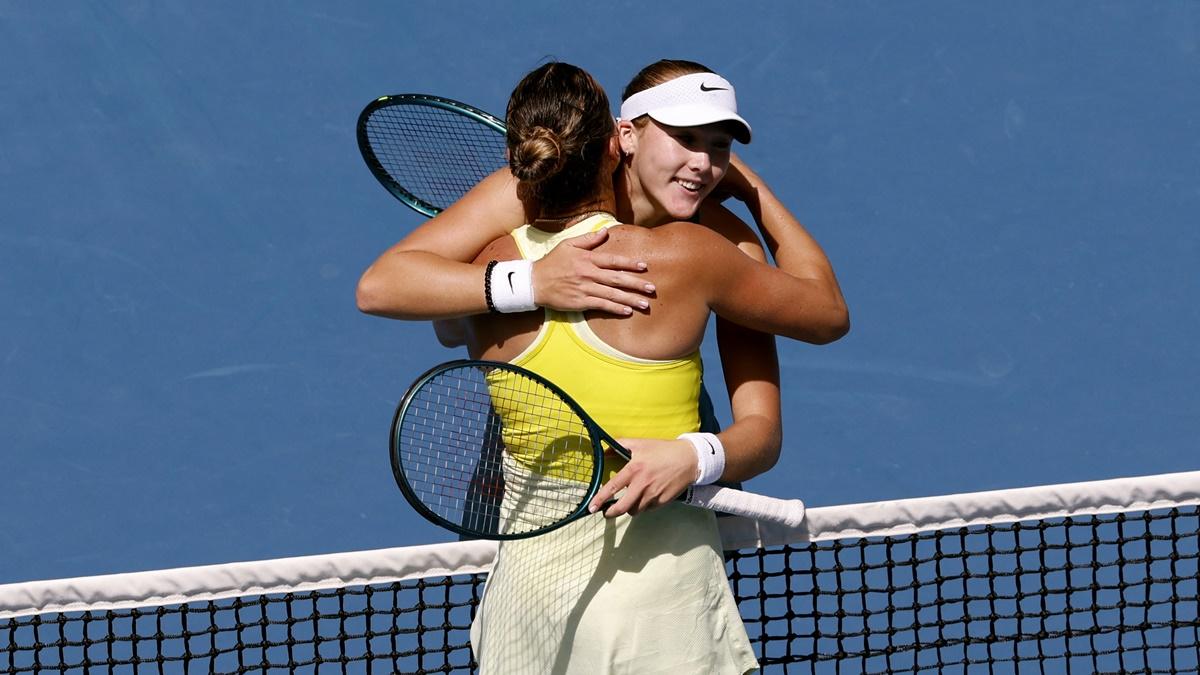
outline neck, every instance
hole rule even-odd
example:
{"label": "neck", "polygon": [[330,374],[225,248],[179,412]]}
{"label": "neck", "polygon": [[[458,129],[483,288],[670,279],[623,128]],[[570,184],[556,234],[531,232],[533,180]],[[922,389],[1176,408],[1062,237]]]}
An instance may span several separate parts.
{"label": "neck", "polygon": [[617,206],[611,181],[605,180],[593,196],[578,203],[551,211],[541,210],[539,217],[531,224],[541,230],[546,231],[560,231],[592,215],[599,213],[616,214]]}
{"label": "neck", "polygon": [[553,217],[541,217],[535,220],[530,224],[534,227],[545,232],[556,232],[564,230],[592,216],[605,213],[612,215],[612,209],[583,209],[585,210],[575,211],[568,215]]}
{"label": "neck", "polygon": [[614,179],[616,210],[616,216],[620,221],[637,225],[643,227],[654,227],[668,221],[664,213],[658,213],[650,201],[645,195],[640,184],[630,170],[628,166],[623,164],[615,174]]}

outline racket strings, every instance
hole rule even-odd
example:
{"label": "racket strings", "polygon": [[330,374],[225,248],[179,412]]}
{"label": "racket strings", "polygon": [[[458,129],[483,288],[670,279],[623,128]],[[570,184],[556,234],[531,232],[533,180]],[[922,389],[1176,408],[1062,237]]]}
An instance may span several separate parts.
{"label": "racket strings", "polygon": [[417,499],[443,521],[482,536],[526,534],[546,529],[576,514],[590,495],[595,474],[599,471],[589,430],[577,414],[556,393],[539,382],[513,371],[469,365],[445,370],[427,380],[410,398],[396,435],[398,457],[405,479]]}
{"label": "racket strings", "polygon": [[436,210],[442,210],[460,198],[478,182],[506,164],[504,135],[493,128],[463,114],[440,108],[423,105],[404,104],[381,107],[372,112],[366,120],[365,129],[370,147],[381,167],[397,185]]}

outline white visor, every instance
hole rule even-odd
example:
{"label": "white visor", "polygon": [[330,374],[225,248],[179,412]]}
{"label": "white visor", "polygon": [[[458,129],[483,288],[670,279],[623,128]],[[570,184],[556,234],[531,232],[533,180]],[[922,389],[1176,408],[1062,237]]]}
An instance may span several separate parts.
{"label": "white visor", "polygon": [[643,115],[648,115],[657,121],[668,126],[683,127],[697,126],[726,121],[736,122],[735,138],[743,143],[749,143],[751,138],[751,126],[738,115],[734,88],[727,80],[713,73],[697,73],[679,77],[634,94],[621,104],[620,119],[632,120]]}

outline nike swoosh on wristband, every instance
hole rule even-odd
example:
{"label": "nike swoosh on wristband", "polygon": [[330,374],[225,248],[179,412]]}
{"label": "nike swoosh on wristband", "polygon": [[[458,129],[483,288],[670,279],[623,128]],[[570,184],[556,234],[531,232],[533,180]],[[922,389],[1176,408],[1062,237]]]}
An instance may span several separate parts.
{"label": "nike swoosh on wristband", "polygon": [[507,275],[508,284],[510,288],[510,292],[514,291],[513,285],[512,278],[515,273],[514,271],[510,271]]}
{"label": "nike swoosh on wristband", "polygon": [[703,439],[705,442],[710,448],[710,454],[714,455],[716,454],[715,447],[707,439]]}
{"label": "nike swoosh on wristband", "polygon": [[728,90],[728,88],[722,87],[709,87],[702,83],[701,82],[700,87],[701,91],[707,92],[711,91],[724,90]]}

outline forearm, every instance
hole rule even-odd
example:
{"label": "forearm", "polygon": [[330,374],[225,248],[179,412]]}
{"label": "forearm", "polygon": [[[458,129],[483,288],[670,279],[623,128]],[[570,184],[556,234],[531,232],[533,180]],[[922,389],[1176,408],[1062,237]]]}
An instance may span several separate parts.
{"label": "forearm", "polygon": [[736,157],[731,172],[730,187],[733,195],[745,204],[778,268],[796,278],[806,280],[804,302],[827,310],[821,319],[826,323],[813,327],[825,330],[835,340],[847,331],[849,321],[847,307],[831,263],[822,248],[787,207],[778,198],[765,181]]}
{"label": "forearm", "polygon": [[757,226],[769,251],[780,269],[798,278],[809,279],[817,283],[816,288],[826,295],[826,303],[846,311],[846,305],[832,266],[826,255],[817,242],[764,182],[756,182],[753,197],[746,201],[746,205]]}
{"label": "forearm", "polygon": [[484,266],[450,260],[430,252],[409,250],[391,250],[367,269],[360,279],[356,293],[358,308],[365,313],[396,319],[423,320],[463,317],[488,311],[484,289]]}
{"label": "forearm", "polygon": [[830,293],[840,299],[841,295],[832,266],[819,244],[765,183],[755,181],[753,195],[745,203],[758,228],[766,246],[779,268],[795,276],[822,280],[829,285]]}
{"label": "forearm", "polygon": [[693,282],[706,290],[709,307],[721,317],[762,332],[783,336],[815,344],[826,344],[842,337],[848,329],[848,316],[844,303],[829,293],[827,284],[817,279],[799,277],[773,266],[756,261],[714,233],[701,230],[697,239],[709,239],[689,252],[695,258]]}
{"label": "forearm", "polygon": [[779,457],[781,444],[781,435],[779,426],[766,416],[752,415],[735,420],[732,424],[717,435],[725,449],[725,467],[720,480],[727,482],[739,482],[748,480],[769,470],[775,465]]}
{"label": "forearm", "polygon": [[777,462],[781,450],[782,420],[778,360],[774,336],[758,332],[718,317],[716,331],[720,359],[734,421],[718,435],[726,449],[726,464],[722,479],[728,481],[744,481],[767,471]]}
{"label": "forearm", "polygon": [[471,264],[481,252],[525,221],[524,206],[516,195],[516,182],[506,170],[500,170],[485,179],[444,212],[422,224],[382,254],[361,276],[356,293],[359,310],[367,313],[391,318],[416,320],[461,317],[486,311],[482,269]]}

